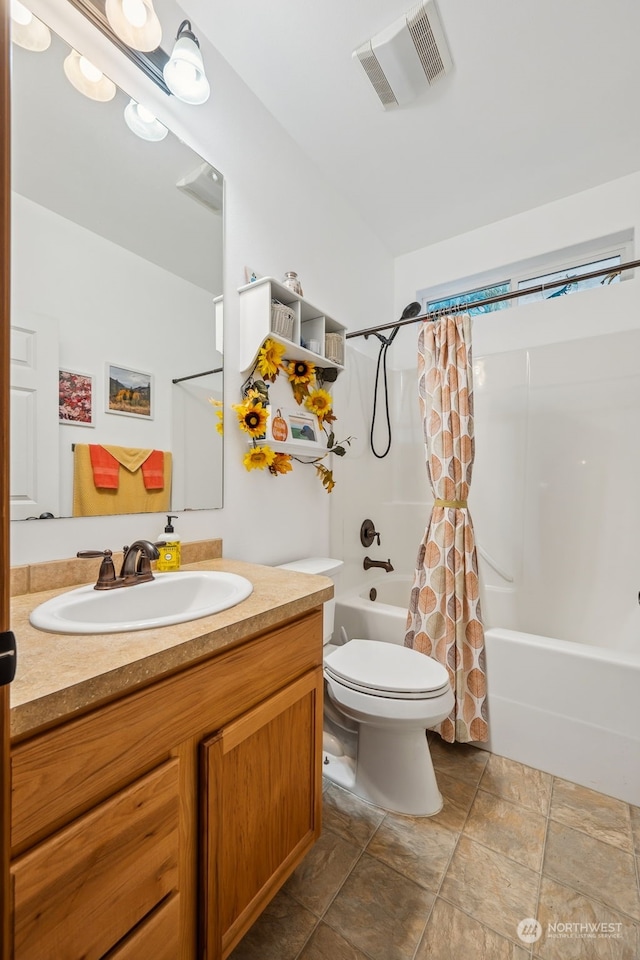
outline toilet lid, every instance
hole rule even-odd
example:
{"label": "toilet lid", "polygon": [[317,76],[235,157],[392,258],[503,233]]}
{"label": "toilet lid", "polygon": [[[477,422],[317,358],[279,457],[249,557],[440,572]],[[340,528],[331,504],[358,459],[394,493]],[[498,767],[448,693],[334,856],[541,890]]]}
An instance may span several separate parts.
{"label": "toilet lid", "polygon": [[387,696],[399,698],[429,698],[439,695],[450,687],[446,668],[430,657],[409,648],[379,641],[354,639],[339,647],[324,659],[324,668],[328,676],[354,689],[380,696]]}

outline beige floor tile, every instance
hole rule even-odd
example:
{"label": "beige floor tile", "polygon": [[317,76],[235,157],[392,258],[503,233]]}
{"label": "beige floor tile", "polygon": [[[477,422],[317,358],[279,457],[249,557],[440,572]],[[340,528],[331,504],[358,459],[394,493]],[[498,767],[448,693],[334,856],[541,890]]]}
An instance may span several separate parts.
{"label": "beige floor tile", "polygon": [[391,868],[364,853],[324,916],[325,922],[373,960],[411,960],[426,924],[435,896],[401,875]]}
{"label": "beige floor tile", "polygon": [[628,852],[633,852],[629,805],[619,800],[559,778],[554,778],[549,816],[554,820],[583,831],[590,836],[615,845]]}
{"label": "beige floor tile", "polygon": [[640,856],[640,807],[631,805],[630,810],[631,824],[636,856]]}
{"label": "beige floor tile", "polygon": [[440,813],[430,818],[434,822],[458,832],[462,829],[474,798],[477,787],[476,783],[469,783],[451,776],[441,771],[437,771],[437,782],[443,797],[444,805]]}
{"label": "beige floor tile", "polygon": [[323,826],[362,848],[366,845],[387,812],[365,801],[332,783],[323,793]]}
{"label": "beige floor tile", "polygon": [[388,813],[366,848],[368,854],[386,863],[410,879],[436,893],[452,855],[457,840],[458,834],[434,822],[432,818],[414,818]]}
{"label": "beige floor tile", "polygon": [[565,884],[586,896],[601,902],[636,919],[640,919],[640,904],[636,876],[636,870],[633,856],[603,841],[592,838],[578,830],[550,821],[548,830],[543,868],[543,875]]}
{"label": "beige floor tile", "polygon": [[528,868],[470,839],[463,834],[460,839],[440,891],[440,896],[503,936],[517,942],[517,925],[522,919],[533,916],[537,898],[539,875]]}
{"label": "beige floor tile", "polygon": [[324,923],[320,923],[305,946],[298,960],[369,960],[363,953]]}
{"label": "beige floor tile", "polygon": [[484,926],[450,904],[438,898],[431,915],[414,960],[463,960],[472,956],[474,960],[527,960],[530,955],[529,950],[519,946]]}
{"label": "beige floor tile", "polygon": [[534,955],[542,960],[637,960],[639,927],[632,920],[589,898],[548,878],[542,879],[538,917],[542,927],[541,939],[534,945]]}
{"label": "beige floor tile", "polygon": [[547,819],[536,812],[491,793],[479,790],[476,796],[464,829],[463,834],[520,863],[538,872],[541,868]]}
{"label": "beige floor tile", "polygon": [[361,848],[328,830],[324,829],[320,838],[285,884],[284,890],[320,918],[329,904],[348,875],[361,853]]}
{"label": "beige floor tile", "polygon": [[443,773],[472,785],[477,786],[490,756],[488,752],[468,744],[454,743],[450,744],[442,740],[438,735],[429,739],[429,746],[437,778]]}
{"label": "beige floor tile", "polygon": [[546,816],[548,812],[552,783],[551,775],[506,758],[491,754],[483,774],[480,784],[481,789],[491,792],[535,811]]}
{"label": "beige floor tile", "polygon": [[230,955],[229,960],[295,960],[317,923],[317,918],[281,890],[268,906]]}

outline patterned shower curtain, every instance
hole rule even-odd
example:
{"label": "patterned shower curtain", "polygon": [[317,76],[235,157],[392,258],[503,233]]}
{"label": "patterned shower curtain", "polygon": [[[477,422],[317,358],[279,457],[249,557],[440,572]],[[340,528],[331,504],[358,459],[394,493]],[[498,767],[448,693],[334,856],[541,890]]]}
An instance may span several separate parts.
{"label": "patterned shower curtain", "polygon": [[434,497],[433,510],[419,551],[408,616],[405,645],[431,656],[446,666],[455,696],[455,705],[450,715],[436,728],[445,741],[485,741],[488,737],[484,636],[480,607],[477,559],[473,527],[467,504],[474,457],[473,394],[471,348],[471,319],[467,313],[424,322],[420,331],[418,349],[419,400],[423,419],[427,470]]}

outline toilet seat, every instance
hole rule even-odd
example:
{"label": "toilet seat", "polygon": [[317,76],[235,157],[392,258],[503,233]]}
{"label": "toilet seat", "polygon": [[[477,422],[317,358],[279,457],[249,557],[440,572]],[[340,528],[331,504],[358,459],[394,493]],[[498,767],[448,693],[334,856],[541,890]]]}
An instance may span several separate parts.
{"label": "toilet seat", "polygon": [[363,694],[375,697],[408,700],[422,700],[440,697],[450,689],[448,674],[444,666],[431,658],[409,648],[379,641],[352,639],[326,656],[324,662],[325,675],[337,683]]}

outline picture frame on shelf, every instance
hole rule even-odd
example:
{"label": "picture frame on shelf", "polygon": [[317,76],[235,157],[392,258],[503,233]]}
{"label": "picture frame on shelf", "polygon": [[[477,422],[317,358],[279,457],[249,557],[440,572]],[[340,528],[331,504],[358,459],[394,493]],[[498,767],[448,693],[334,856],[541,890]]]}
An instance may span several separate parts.
{"label": "picture frame on shelf", "polygon": [[298,409],[285,411],[284,415],[289,429],[289,441],[293,443],[299,443],[303,444],[314,443],[320,445],[323,435],[322,431],[319,425],[318,419],[313,413],[303,410]]}
{"label": "picture frame on shelf", "polygon": [[90,374],[83,373],[66,369],[59,369],[58,378],[58,417],[59,423],[85,427],[95,427],[94,408],[94,377]]}
{"label": "picture frame on shelf", "polygon": [[151,420],[154,419],[154,383],[152,374],[140,371],[133,368],[107,362],[106,367],[106,404],[105,409],[107,413]]}

